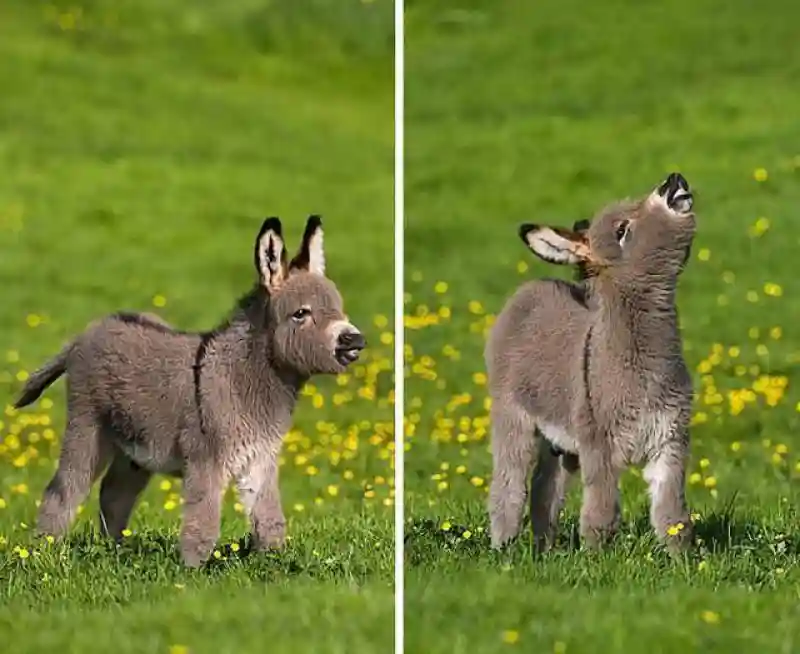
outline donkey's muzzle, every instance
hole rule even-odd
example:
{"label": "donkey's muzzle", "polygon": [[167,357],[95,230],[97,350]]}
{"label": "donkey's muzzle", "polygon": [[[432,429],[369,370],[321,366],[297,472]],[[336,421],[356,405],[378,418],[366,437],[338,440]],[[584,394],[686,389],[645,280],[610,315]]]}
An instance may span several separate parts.
{"label": "donkey's muzzle", "polygon": [[674,211],[681,213],[687,213],[692,209],[693,203],[693,195],[688,183],[684,176],[677,172],[672,172],[666,179],[658,189],[658,193],[664,198],[668,207]]}
{"label": "donkey's muzzle", "polygon": [[354,331],[348,331],[342,333],[338,336],[335,351],[335,355],[337,360],[341,365],[345,366],[357,360],[361,351],[366,347],[366,339],[360,332]]}

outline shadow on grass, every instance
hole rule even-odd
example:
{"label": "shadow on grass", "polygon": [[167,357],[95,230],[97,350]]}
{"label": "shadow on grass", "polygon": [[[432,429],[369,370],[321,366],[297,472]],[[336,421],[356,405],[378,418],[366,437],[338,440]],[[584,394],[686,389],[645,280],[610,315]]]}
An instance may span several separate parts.
{"label": "shadow on grass", "polygon": [[[237,540],[218,544],[207,562],[199,569],[200,573],[212,576],[226,574],[236,569],[245,569],[250,579],[268,581],[287,577],[304,576],[318,579],[341,577],[353,578],[357,568],[349,555],[323,557],[313,551],[289,543],[283,550],[261,551],[255,548],[251,535],[247,535]],[[79,565],[108,564],[109,559],[115,558],[120,567],[140,570],[144,573],[148,569],[157,570],[165,566],[174,568],[176,572],[184,569],[180,553],[180,541],[178,535],[155,532],[136,533],[124,538],[118,543],[102,536],[96,531],[84,531],[73,535],[65,544],[71,554],[70,558]]]}
{"label": "shadow on grass", "polygon": [[423,519],[414,519],[407,522],[404,535],[404,553],[406,565],[417,566],[430,560],[433,553],[449,553],[460,557],[479,558],[490,552],[490,543],[487,531],[484,527],[472,528],[445,520],[437,520],[429,518]]}
{"label": "shadow on grass", "polygon": [[[734,514],[734,496],[722,507],[703,516],[694,523],[695,543],[691,556],[727,553],[749,553],[758,556],[800,556],[800,541],[784,531],[748,516]],[[502,554],[491,549],[488,526],[484,520],[473,526],[458,524],[449,520],[427,518],[407,520],[404,538],[406,563],[410,566],[420,566],[444,555],[453,558],[483,559],[500,561],[505,559]],[[665,550],[655,539],[646,507],[623,524],[610,550],[625,556]],[[561,521],[557,542],[552,551],[556,554],[573,554],[582,550],[578,516],[570,515]],[[529,523],[526,519],[519,537],[505,551],[516,556],[539,558],[533,547]],[[793,520],[786,520],[787,527]]]}
{"label": "shadow on grass", "polygon": [[195,589],[227,584],[238,586],[281,585],[307,582],[324,584],[334,582],[360,586],[377,579],[390,580],[394,568],[381,557],[370,557],[369,552],[352,543],[321,543],[317,540],[290,541],[282,551],[263,552],[254,550],[249,537],[218,543],[208,563],[196,570],[186,568],[181,561],[178,535],[174,532],[140,531],[127,536],[118,544],[100,535],[97,531],[88,529],[74,532],[66,541],[50,543],[43,539],[30,540],[14,548],[0,548],[0,609],[9,602],[38,610],[55,606],[70,606],[76,602],[93,607],[120,605],[135,601],[174,596],[176,589]]}

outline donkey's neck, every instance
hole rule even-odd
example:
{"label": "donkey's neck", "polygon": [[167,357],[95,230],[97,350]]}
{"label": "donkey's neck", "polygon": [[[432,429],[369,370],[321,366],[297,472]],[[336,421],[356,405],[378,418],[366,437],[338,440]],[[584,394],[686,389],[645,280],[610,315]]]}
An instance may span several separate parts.
{"label": "donkey's neck", "polygon": [[612,280],[596,280],[594,291],[594,297],[597,303],[597,330],[602,332],[602,343],[623,358],[632,362],[645,362],[672,357],[681,351],[681,346],[674,284],[656,279],[653,283],[619,284]]}
{"label": "donkey's neck", "polygon": [[295,372],[278,365],[273,354],[272,345],[273,327],[267,323],[267,309],[257,289],[242,297],[228,320],[216,330],[216,338],[233,395],[243,410],[265,427],[283,425],[287,428],[301,389],[307,380]]}
{"label": "donkey's neck", "polygon": [[243,409],[254,418],[271,422],[281,422],[289,420],[296,404],[300,391],[306,380],[295,373],[281,368],[276,364],[272,355],[270,335],[246,323],[234,322],[220,337],[226,344],[226,365],[234,396],[238,399]]}

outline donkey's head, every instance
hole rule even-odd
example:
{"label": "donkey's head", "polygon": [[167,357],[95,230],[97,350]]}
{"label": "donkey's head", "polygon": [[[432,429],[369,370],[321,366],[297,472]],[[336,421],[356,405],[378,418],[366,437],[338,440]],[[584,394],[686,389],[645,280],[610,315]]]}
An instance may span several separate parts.
{"label": "donkey's head", "polygon": [[263,223],[255,244],[255,262],[260,284],[268,297],[267,320],[271,326],[273,353],[280,365],[294,370],[304,376],[325,373],[334,374],[342,372],[347,366],[357,360],[366,343],[364,336],[348,319],[344,312],[342,299],[335,285],[325,275],[322,222],[319,216],[311,216],[308,220],[299,251],[291,261],[287,259],[281,224],[279,218],[269,218]]}
{"label": "donkey's head", "polygon": [[637,200],[627,200],[615,203],[605,208],[591,221],[577,221],[572,230],[556,227],[547,227],[530,224],[522,225],[519,232],[522,239],[537,256],[551,263],[576,265],[582,278],[593,277],[606,273],[617,276],[656,275],[670,278],[679,274],[687,260],[695,231],[696,223],[693,211],[693,196],[684,177],[678,173],[673,173],[648,195]]}

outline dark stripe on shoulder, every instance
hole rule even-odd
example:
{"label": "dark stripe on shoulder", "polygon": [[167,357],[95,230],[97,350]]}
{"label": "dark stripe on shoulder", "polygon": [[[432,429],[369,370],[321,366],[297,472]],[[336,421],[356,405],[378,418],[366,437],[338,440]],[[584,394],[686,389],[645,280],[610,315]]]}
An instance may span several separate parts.
{"label": "dark stripe on shoulder", "polygon": [[117,312],[109,317],[125,324],[138,326],[143,328],[150,329],[164,333],[178,333],[174,329],[164,324],[156,322],[141,314],[130,312]]}
{"label": "dark stripe on shoulder", "polygon": [[583,350],[583,361],[582,361],[584,389],[587,406],[592,422],[594,422],[594,417],[592,405],[592,401],[589,383],[591,341],[593,333],[593,325],[590,325],[586,335]]}
{"label": "dark stripe on shoulder", "polygon": [[574,300],[581,304],[581,305],[588,308],[587,301],[587,294],[588,288],[583,284],[569,284],[569,291]]}
{"label": "dark stripe on shoulder", "polygon": [[572,298],[574,300],[585,308],[588,308],[588,289],[586,284],[580,281],[575,282],[571,282],[561,279],[551,279],[551,281],[560,286],[564,287]]}
{"label": "dark stripe on shoulder", "polygon": [[198,416],[200,430],[203,435],[207,435],[207,426],[203,409],[202,390],[201,386],[203,365],[209,348],[218,333],[217,331],[210,331],[200,334],[200,342],[195,353],[195,359],[193,365],[194,393],[195,405]]}
{"label": "dark stripe on shoulder", "polygon": [[171,334],[187,336],[197,335],[195,332],[177,329],[167,324],[155,321],[146,315],[133,312],[119,312],[111,314],[110,318],[117,320],[125,324],[132,325],[166,334]]}

